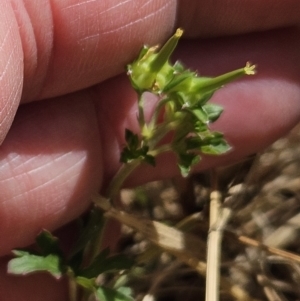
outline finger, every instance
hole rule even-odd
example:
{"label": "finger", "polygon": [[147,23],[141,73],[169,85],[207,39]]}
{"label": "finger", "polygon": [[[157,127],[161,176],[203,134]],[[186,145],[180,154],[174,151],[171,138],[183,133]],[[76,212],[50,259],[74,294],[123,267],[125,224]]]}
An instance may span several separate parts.
{"label": "finger", "polygon": [[[17,21],[20,25],[20,37],[23,45],[25,61],[25,76],[23,99],[28,100],[57,96],[90,86],[113,76],[123,71],[126,64],[133,59],[143,44],[147,43],[151,45],[160,42],[170,34],[175,25],[177,12],[179,17],[179,25],[186,29],[187,36],[199,34],[203,35],[214,34],[243,33],[252,30],[262,30],[299,23],[300,5],[298,1],[261,1],[254,5],[252,1],[244,1],[242,5],[237,5],[237,1],[207,1],[203,3],[196,1],[181,1],[180,5],[175,1],[144,0],[122,1],[113,0],[107,1],[53,1],[51,7],[48,1],[41,1],[37,3],[28,0],[16,2],[14,9]],[[265,17],[266,12],[270,18]]]}
{"label": "finger", "polygon": [[[11,35],[13,40],[22,41],[24,54],[25,80],[23,97],[28,100],[43,97],[50,97],[80,89],[88,86],[112,76],[122,71],[126,63],[131,60],[143,43],[156,43],[166,37],[174,26],[176,11],[176,1],[170,1],[166,5],[165,1],[122,1],[97,2],[93,1],[75,1],[71,4],[66,1],[53,1],[52,7],[47,0],[36,3],[29,0],[12,2],[17,22],[20,24],[20,31]],[[253,7],[253,1],[246,1],[241,5],[219,1],[213,4],[208,2],[204,5],[196,1],[183,1],[179,7],[179,15],[180,25],[187,29],[187,35],[199,33],[203,34],[213,32],[221,34],[232,32],[232,28],[238,28],[239,32],[267,29],[277,26],[286,26],[295,23],[299,18],[299,1],[277,2],[270,9],[271,1],[261,1]],[[254,22],[267,12],[270,18],[260,18],[265,22]],[[14,61],[20,66],[20,59]]]}
{"label": "finger", "polygon": [[102,159],[100,137],[93,102],[89,100],[88,93],[77,93],[76,97],[71,96],[53,101],[46,101],[42,103],[35,103],[22,106],[18,112],[16,119],[6,139],[0,148],[0,185],[1,189],[0,200],[0,236],[3,240],[0,247],[0,255],[9,252],[12,248],[24,246],[32,242],[37,234],[44,228],[52,230],[70,221],[86,210],[89,205],[89,198],[92,191],[98,191],[102,181]]}
{"label": "finger", "polygon": [[27,0],[13,2],[16,18],[20,26],[20,38],[23,44],[25,63],[23,100],[28,101],[43,98],[47,98],[75,91],[92,85],[124,71],[125,64],[130,61],[144,43],[156,43],[166,37],[170,32],[174,24],[176,9],[176,1],[167,2],[158,0],[144,1],[137,0],[125,1],[112,0],[108,1],[63,1],[59,0],[50,2],[45,0],[36,2]]}
{"label": "finger", "polygon": [[[94,88],[50,101],[27,104],[18,112],[15,123],[0,150],[0,239],[3,243],[0,250],[3,254],[13,248],[23,246],[32,242],[38,232],[43,228],[53,230],[78,216],[88,207],[90,194],[100,189],[103,178],[105,184],[103,188],[120,167],[119,158],[124,142],[124,127],[138,132],[136,116],[136,97],[126,76],[119,76]],[[248,36],[227,38],[220,41],[192,42],[184,43],[180,51],[181,59],[206,75],[216,75],[240,66],[250,59],[259,64],[259,74],[251,78],[245,78],[229,85],[216,93],[211,101],[223,104],[225,111],[214,128],[224,133],[234,150],[226,156],[205,158],[199,168],[205,168],[231,162],[256,151],[267,145],[286,132],[299,120],[300,114],[299,31],[282,31]],[[132,176],[126,184],[135,185],[179,174],[174,158],[168,154],[158,159],[156,168],[145,166]]]}
{"label": "finger", "polygon": [[186,36],[192,37],[199,36],[206,37],[248,33],[262,31],[277,28],[294,26],[299,24],[300,4],[298,0],[290,0],[286,1],[274,0],[255,1],[247,0],[242,1],[236,0],[225,1],[223,0],[200,2],[196,0],[180,0],[178,10],[178,24],[184,28],[186,32]]}
{"label": "finger", "polygon": [[[30,0],[20,1],[12,0],[11,2],[2,1],[0,5],[1,16],[0,21],[0,46],[0,80],[1,86],[0,97],[1,105],[0,126],[0,144],[4,138],[12,122],[20,97],[20,93],[23,85],[23,101],[29,101],[57,96],[84,88],[100,82],[117,74],[124,70],[124,66],[134,58],[142,45],[146,43],[150,45],[161,42],[169,35],[175,26],[182,26],[186,29],[186,36],[200,35],[204,36],[246,32],[252,30],[262,30],[282,26],[287,26],[299,21],[300,10],[298,1],[260,1],[255,4],[251,1],[244,1],[242,5],[237,5],[236,1],[218,1],[201,3],[197,1],[181,1],[179,6],[178,1],[144,0],[121,1],[116,0],[104,1],[54,1],[50,2],[45,0],[36,2]],[[268,13],[268,18],[264,17],[264,13]],[[180,22],[175,25],[177,18]]]}
{"label": "finger", "polygon": [[22,61],[23,57],[21,41],[17,38],[15,33],[18,32],[17,22],[15,22],[13,13],[8,2],[9,1],[1,1],[0,4],[0,145],[3,140],[12,122],[20,99],[22,88],[22,74],[23,70]]}

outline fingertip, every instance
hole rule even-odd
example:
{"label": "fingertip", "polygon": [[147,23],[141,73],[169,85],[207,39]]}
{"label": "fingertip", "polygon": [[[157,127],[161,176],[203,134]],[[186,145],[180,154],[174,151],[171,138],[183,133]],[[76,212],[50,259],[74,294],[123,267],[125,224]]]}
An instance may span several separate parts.
{"label": "fingertip", "polygon": [[0,6],[0,88],[0,144],[2,143],[11,125],[17,109],[21,95],[23,83],[23,54],[22,47],[19,35],[18,25],[15,18],[12,8],[9,1],[1,1]]}
{"label": "fingertip", "polygon": [[51,231],[67,223],[82,214],[90,205],[90,194],[100,189],[102,181],[102,156],[97,123],[93,103],[89,101],[86,92],[78,95],[72,95],[64,99],[51,100],[31,103],[20,107],[12,127],[0,150],[0,185],[1,189],[0,202],[0,254],[6,254],[13,248],[20,248],[32,243],[39,232],[45,228]]}

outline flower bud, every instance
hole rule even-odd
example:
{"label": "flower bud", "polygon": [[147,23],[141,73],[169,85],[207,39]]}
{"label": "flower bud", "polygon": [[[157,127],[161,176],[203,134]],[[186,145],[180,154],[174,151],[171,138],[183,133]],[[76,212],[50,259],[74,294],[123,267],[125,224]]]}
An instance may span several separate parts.
{"label": "flower bud", "polygon": [[[188,77],[182,81],[178,84],[173,86],[171,81],[168,86],[172,86],[172,88],[168,90],[168,93],[172,93],[174,95],[179,92],[180,96],[180,99],[182,99],[185,106],[192,106],[196,104],[203,104],[207,102],[215,91],[220,88],[224,85],[236,79],[245,75],[254,75],[256,66],[251,64],[247,62],[245,67],[227,73],[216,77],[215,78],[199,77],[196,75]],[[174,77],[173,81],[177,80]]]}
{"label": "flower bud", "polygon": [[140,92],[149,91],[155,93],[159,93],[163,90],[165,86],[173,77],[175,71],[173,66],[168,61],[176,46],[183,32],[183,29],[177,29],[176,33],[170,38],[160,50],[159,52],[156,52],[157,46],[149,48],[145,46],[141,51],[138,59],[131,64],[127,66],[128,74],[135,89]]}

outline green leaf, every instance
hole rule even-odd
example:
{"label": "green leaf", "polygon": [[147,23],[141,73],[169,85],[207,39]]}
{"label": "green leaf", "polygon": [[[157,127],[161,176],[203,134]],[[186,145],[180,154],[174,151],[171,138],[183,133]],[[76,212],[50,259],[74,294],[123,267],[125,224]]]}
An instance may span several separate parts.
{"label": "green leaf", "polygon": [[139,159],[153,166],[155,166],[155,158],[151,155],[148,154],[149,148],[147,145],[140,147],[139,146],[140,143],[138,135],[134,134],[134,133],[127,129],[125,131],[125,137],[127,144],[127,146],[123,148],[123,149],[120,156],[120,162],[124,163],[128,163],[133,160],[138,159]]}
{"label": "green leaf", "polygon": [[203,144],[203,139],[200,139],[202,138],[195,136],[191,136],[193,137],[188,137],[185,139],[186,145],[186,149],[189,150],[199,150],[200,148]]}
{"label": "green leaf", "polygon": [[120,158],[120,162],[123,163],[129,163],[133,158],[131,150],[126,147],[124,147],[121,153]]}
{"label": "green leaf", "polygon": [[181,173],[183,177],[187,177],[189,174],[192,166],[198,163],[200,163],[199,162],[201,158],[198,154],[190,153],[182,153],[180,154],[179,155],[179,160],[178,165]]}
{"label": "green leaf", "polygon": [[104,224],[103,212],[101,210],[97,209],[92,209],[89,215],[88,222],[85,226],[84,225],[80,232],[79,237],[72,250],[70,256],[71,258],[84,249],[89,242],[97,238],[98,236],[100,231],[103,230]]}
{"label": "green leaf", "polygon": [[208,125],[201,122],[197,120],[194,124],[194,129],[195,133],[203,135],[202,134],[204,133],[208,131],[209,131],[208,126]]}
{"label": "green leaf", "polygon": [[14,250],[13,252],[17,257],[9,261],[8,266],[8,272],[12,274],[20,274],[24,275],[35,272],[45,271],[50,273],[56,278],[60,278],[65,271],[61,264],[61,260],[59,256],[54,254],[46,255],[48,256],[43,256],[33,255],[28,252],[24,251]]}
{"label": "green leaf", "polygon": [[195,108],[190,109],[188,107],[186,110],[193,114],[197,119],[205,124],[206,124],[210,121],[209,120],[207,113],[204,111],[202,107],[197,107]]}
{"label": "green leaf", "polygon": [[139,143],[139,139],[137,134],[135,134],[131,131],[129,129],[125,129],[125,139],[128,146],[128,149],[134,150],[138,148]]}
{"label": "green leaf", "polygon": [[223,137],[223,134],[222,134],[218,132],[210,132],[208,131],[201,136],[201,135],[197,136],[191,136],[186,138],[185,140],[186,146],[186,150],[189,151],[193,150],[194,151],[199,151],[206,154],[213,155],[217,155],[222,154],[230,150],[231,148],[230,146]]}
{"label": "green leaf", "polygon": [[132,289],[130,287],[120,286],[122,287],[118,287],[117,290],[118,292],[122,293],[122,294],[130,297],[132,294]]}
{"label": "green leaf", "polygon": [[223,154],[227,152],[231,149],[230,145],[223,139],[218,139],[214,141],[213,141],[209,144],[201,146],[202,147],[200,149],[202,153],[212,155],[218,155]]}
{"label": "green leaf", "polygon": [[56,254],[62,256],[62,252],[59,246],[58,239],[59,238],[54,237],[49,231],[45,230],[43,230],[36,238],[36,242],[43,255]]}
{"label": "green leaf", "polygon": [[132,297],[125,294],[117,290],[112,289],[104,287],[100,287],[95,291],[95,295],[98,301],[133,301],[134,299]]}
{"label": "green leaf", "polygon": [[77,278],[76,276],[76,283],[82,287],[85,287],[83,288],[90,290],[88,291],[93,291],[95,287],[95,283],[94,279],[89,279],[85,277],[78,276]]}
{"label": "green leaf", "polygon": [[134,263],[135,262],[122,254],[108,257],[107,249],[105,249],[98,255],[88,268],[85,269],[81,271],[80,275],[87,278],[94,278],[98,276],[100,274],[104,272],[107,272],[115,270],[123,270],[131,268]]}
{"label": "green leaf", "polygon": [[207,104],[203,105],[203,109],[206,113],[210,122],[213,122],[217,120],[220,116],[223,111],[223,108],[221,106],[214,104],[208,103],[210,104]]}
{"label": "green leaf", "polygon": [[[128,283],[129,279],[130,278],[131,278],[128,274],[124,273],[118,277],[117,278],[113,286],[114,289],[118,290],[122,288],[125,288],[125,285]],[[129,293],[128,294],[129,296]]]}

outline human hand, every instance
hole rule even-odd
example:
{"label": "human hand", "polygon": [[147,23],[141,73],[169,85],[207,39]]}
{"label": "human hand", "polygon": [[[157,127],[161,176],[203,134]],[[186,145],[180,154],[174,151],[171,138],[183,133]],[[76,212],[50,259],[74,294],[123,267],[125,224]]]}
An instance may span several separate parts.
{"label": "human hand", "polygon": [[[290,26],[299,25],[300,5],[297,1],[244,1],[243,5],[239,5],[240,1],[219,1],[198,3],[200,1],[143,1],[139,0],[125,1],[65,1],[61,0],[51,1],[12,0],[0,2],[0,138],[3,142],[0,149],[0,255],[6,254],[13,248],[29,245],[41,229],[56,229],[77,217],[88,208],[90,194],[103,188],[119,167],[119,154],[123,141],[124,127],[136,128],[136,97],[125,75],[121,73],[125,65],[134,59],[144,42],[150,45],[161,43],[173,33],[174,28],[179,26],[185,29],[184,39],[180,41],[177,55],[184,64],[204,75],[217,75],[243,66],[249,60],[258,65],[258,75],[235,82],[215,94],[213,101],[224,105],[225,111],[214,127],[223,132],[226,138],[235,149],[228,155],[216,158],[206,158],[198,168],[202,169],[230,162],[261,149],[289,130],[299,120],[300,112],[299,88],[300,76],[300,30]],[[0,296],[3,301],[22,300],[67,300],[65,285],[56,282],[47,276],[11,277],[5,275],[6,264],[3,258],[0,279]],[[132,176],[127,184],[136,185],[151,180],[176,175],[177,169],[169,155],[159,159],[158,168],[147,167]]]}

